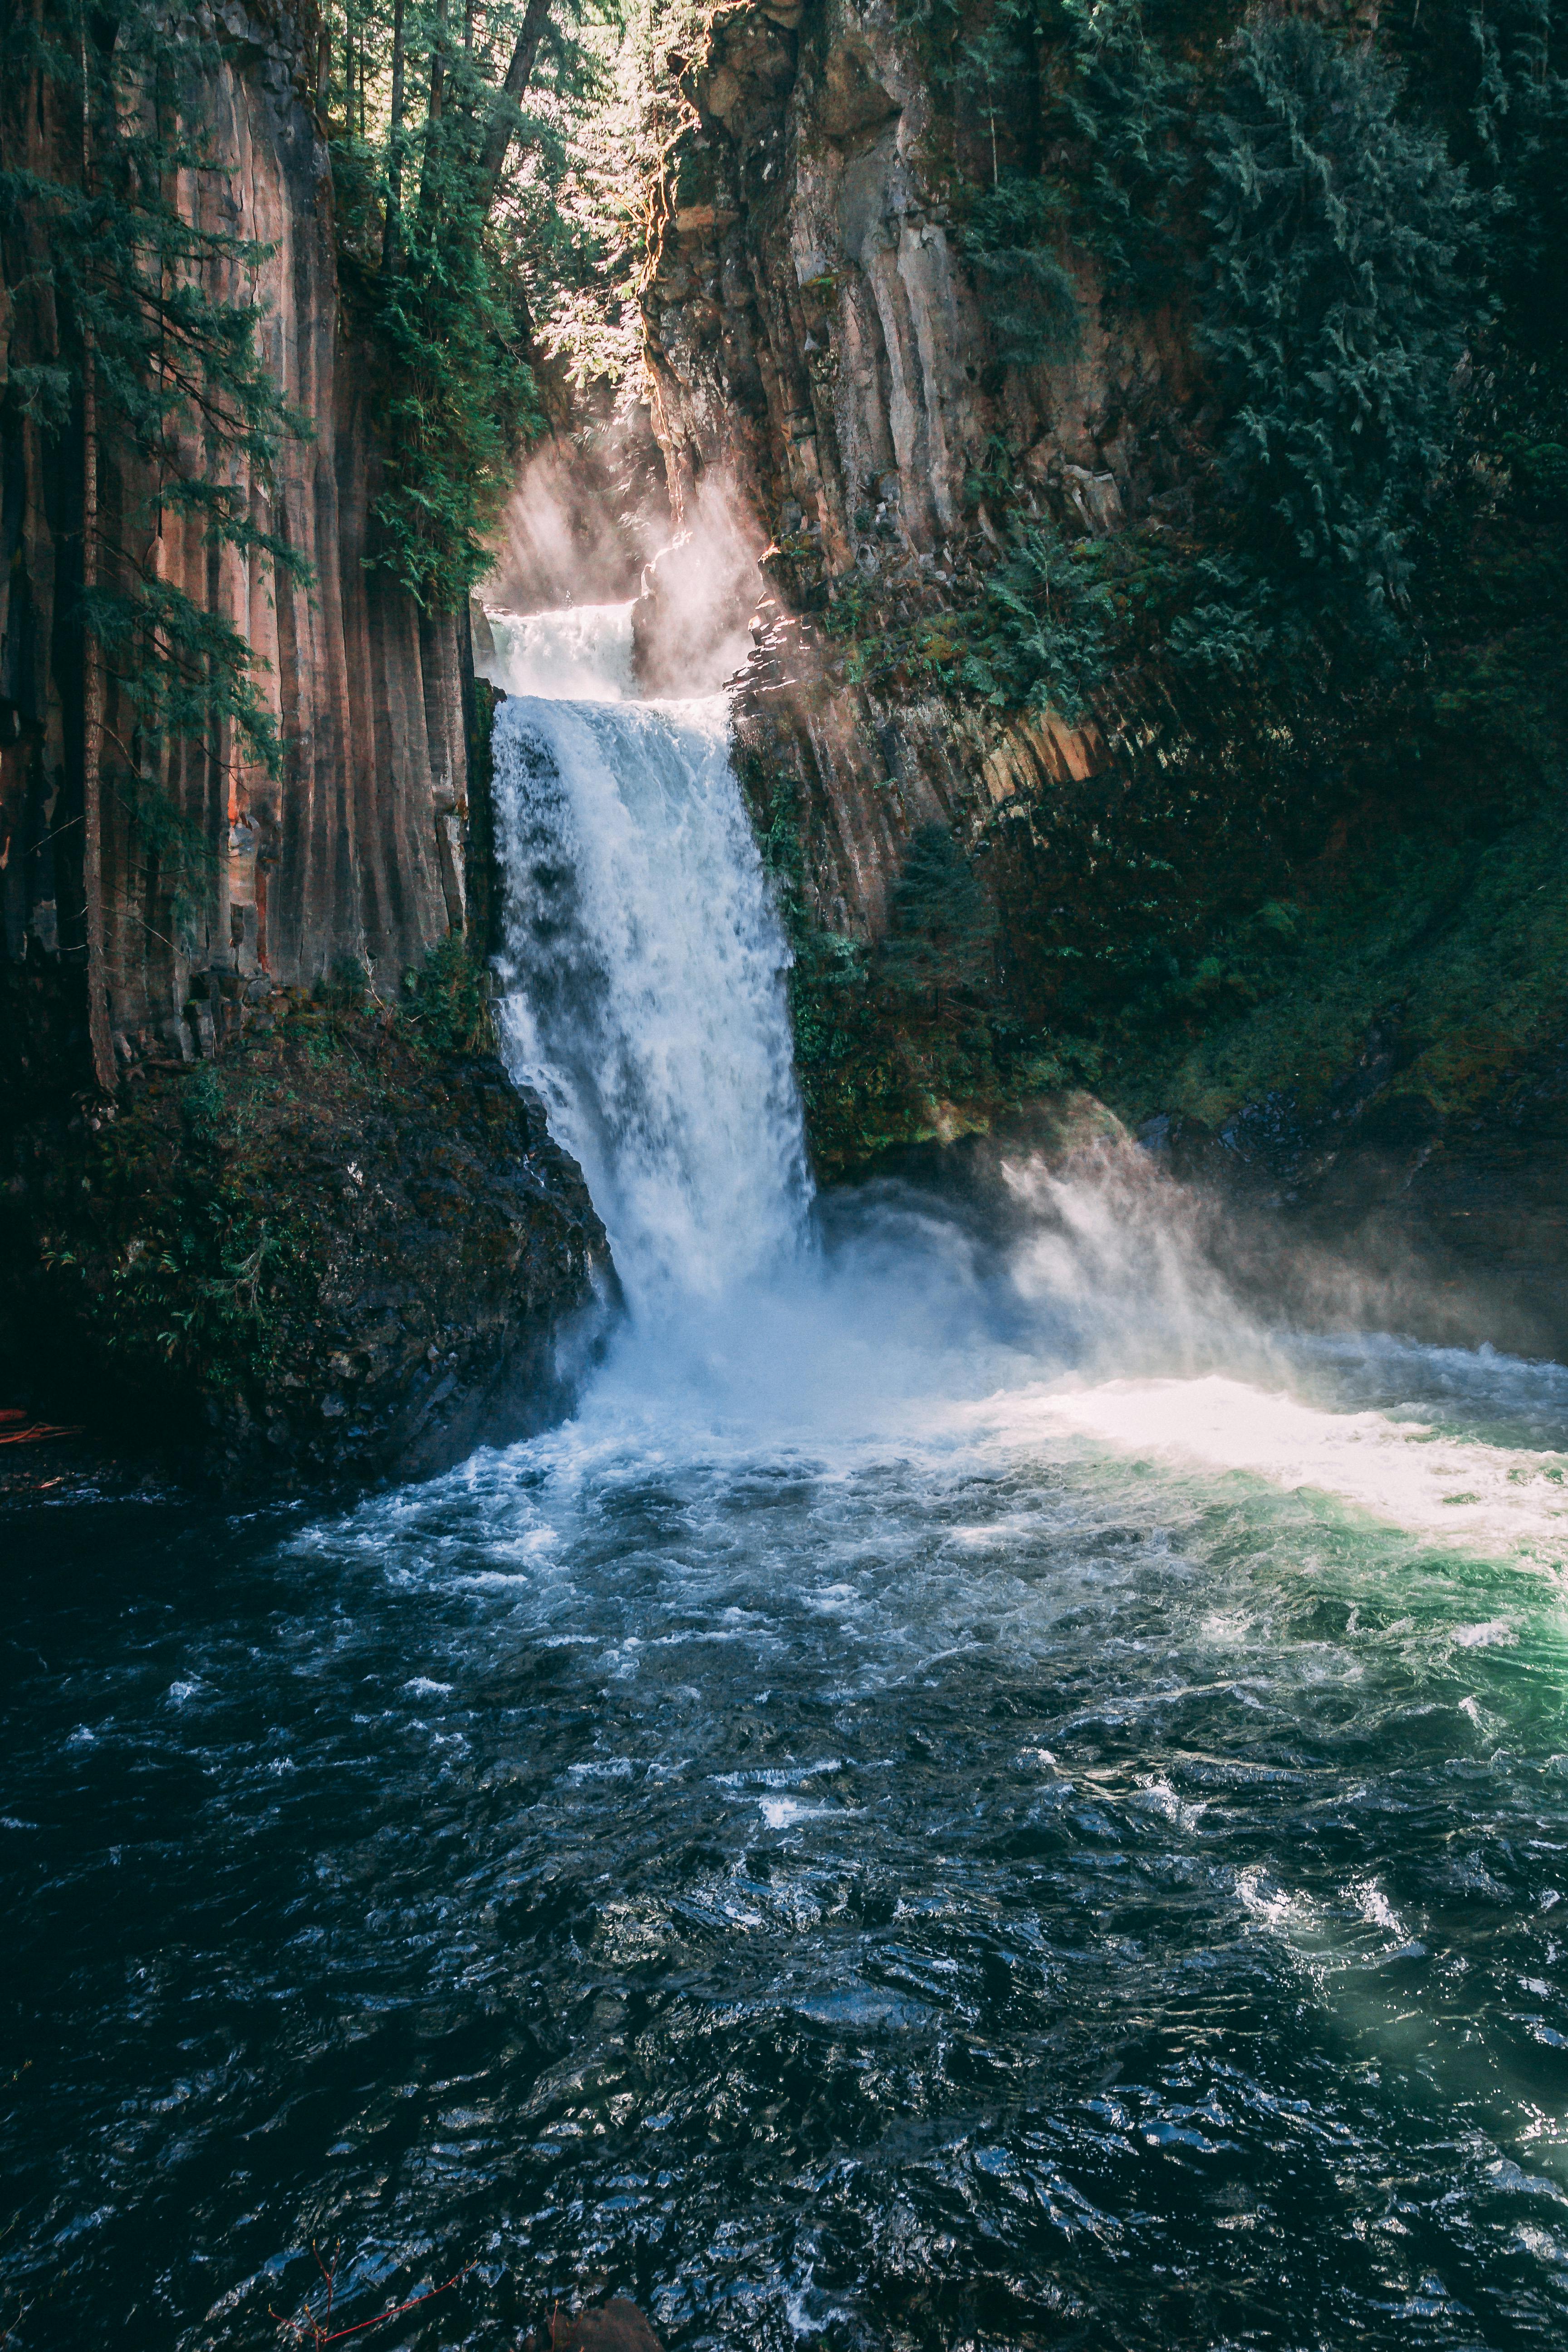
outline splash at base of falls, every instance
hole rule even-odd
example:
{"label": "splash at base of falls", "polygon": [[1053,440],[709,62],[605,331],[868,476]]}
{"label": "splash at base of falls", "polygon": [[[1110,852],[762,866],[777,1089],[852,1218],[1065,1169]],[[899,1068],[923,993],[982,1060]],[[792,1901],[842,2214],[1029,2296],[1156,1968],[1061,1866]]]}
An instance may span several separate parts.
{"label": "splash at base of falls", "polygon": [[1538,1454],[1444,1434],[1432,1367],[1457,1351],[1405,1349],[1415,1396],[1385,1410],[1395,1343],[1385,1342],[1363,1410],[1332,1344],[1271,1328],[1240,1306],[1204,1240],[1192,1200],[1131,1145],[1089,1141],[1057,1163],[997,1154],[993,1188],[1007,1213],[988,1224],[929,1194],[881,1182],[813,1206],[783,984],[786,953],[729,757],[726,700],[646,702],[634,699],[629,604],[519,616],[493,614],[496,679],[510,692],[495,729],[498,834],[507,880],[504,1028],[517,1070],[541,1093],[604,1214],[632,1311],[578,1416],[587,1440],[729,1457],[763,1444],[847,1450],[1023,1447],[1051,1452],[1081,1439],[1123,1454],[1317,1494],[1416,1536],[1555,1567],[1568,1560],[1568,1507],[1556,1445],[1568,1377],[1542,1369],[1548,1446]]}
{"label": "splash at base of falls", "polygon": [[[878,1182],[808,1202],[780,994],[781,946],[723,754],[722,709],[580,692],[503,708],[516,1055],[540,1079],[611,1223],[634,1305],[561,1427],[340,1513],[227,1514],[173,1498],[47,1510],[7,1525],[7,1791],[0,1857],[19,2064],[0,2122],[9,2202],[0,2274],[16,2344],[184,2352],[277,2341],[279,2315],[325,2309],[317,2251],[342,2243],[333,2321],[347,2331],[462,2273],[430,2316],[453,2342],[513,2345],[530,2319],[614,2290],[633,2294],[671,2344],[748,2352],[1235,2347],[1443,2352],[1560,2345],[1568,2334],[1568,1777],[1562,1710],[1568,1370],[1355,1332],[1306,1338],[1242,1311],[1181,1192],[1135,1150],[1109,1144],[1058,1165],[1002,1156],[991,1198]],[[531,634],[575,689],[621,625],[612,614]]]}

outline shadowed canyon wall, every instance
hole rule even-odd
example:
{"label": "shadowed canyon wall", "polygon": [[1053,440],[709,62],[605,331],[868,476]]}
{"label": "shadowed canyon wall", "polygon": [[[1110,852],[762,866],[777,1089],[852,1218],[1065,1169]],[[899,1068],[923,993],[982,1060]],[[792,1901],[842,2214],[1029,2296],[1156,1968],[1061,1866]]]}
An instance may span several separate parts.
{"label": "shadowed canyon wall", "polygon": [[[882,1148],[994,1125],[1053,1086],[1089,1085],[1183,1163],[1335,1232],[1378,1223],[1371,1250],[1417,1266],[1407,1290],[1466,1294],[1478,1265],[1509,1270],[1518,1344],[1561,1347],[1564,1327],[1531,1299],[1568,1255],[1568,1195],[1562,1174],[1568,974],[1561,751],[1553,656],[1534,635],[1560,586],[1551,502],[1476,500],[1457,571],[1484,583],[1537,566],[1515,605],[1489,584],[1458,624],[1425,615],[1404,677],[1487,674],[1459,722],[1386,679],[1332,708],[1312,656],[1295,697],[1268,703],[1244,671],[1192,729],[1193,698],[1173,725],[1160,659],[1122,668],[1066,719],[1044,695],[998,694],[967,662],[1003,565],[1033,530],[1112,583],[1116,560],[1195,562],[1224,499],[1219,456],[1226,424],[1200,331],[1202,163],[1194,113],[1172,115],[1133,172],[1187,142],[1162,249],[1154,173],[1131,204],[1119,270],[1109,263],[1093,142],[1063,105],[1070,42],[1102,17],[1110,42],[1156,22],[1190,89],[1217,86],[1238,28],[1296,13],[1327,28],[1338,54],[1363,51],[1380,12],[1323,0],[1291,9],[1067,10],[1004,81],[987,80],[984,47],[1000,20],[983,4],[924,12],[889,0],[731,0],[671,68],[691,110],[653,193],[644,303],[655,415],[678,509],[725,494],[746,517],[766,585],[736,719],[742,778],[793,924],[796,1032],[815,1150],[825,1172],[852,1171]],[[897,971],[900,894],[921,840],[949,836],[989,908],[962,983],[917,994]],[[1034,193],[1047,212],[990,237],[1035,251],[987,256],[985,206]],[[1018,290],[991,263],[1037,269],[1035,348],[1019,350]],[[1487,778],[1476,776],[1476,727],[1494,740]],[[1388,11],[1410,41],[1421,12]]]}
{"label": "shadowed canyon wall", "polygon": [[[222,55],[202,92],[204,126],[223,172],[185,175],[182,195],[207,224],[271,249],[255,278],[238,265],[214,294],[261,299],[263,360],[312,433],[285,446],[272,497],[251,486],[254,520],[297,549],[310,567],[308,582],[279,572],[268,554],[212,553],[198,520],[166,508],[142,520],[147,483],[107,448],[99,488],[107,530],[143,533],[160,575],[237,627],[268,665],[259,683],[284,746],[280,777],[244,760],[226,730],[214,748],[182,747],[157,779],[188,846],[177,906],[166,855],[120,790],[132,718],[110,693],[102,853],[111,1021],[121,1063],[200,1050],[183,1015],[198,975],[310,984],[348,956],[362,961],[384,992],[463,917],[464,643],[453,618],[427,615],[364,558],[374,551],[370,509],[379,483],[376,362],[352,329],[339,282],[327,139],[314,100],[320,31],[313,10],[227,5],[216,27]],[[0,562],[0,872],[7,970],[46,984],[20,991],[13,1050],[49,1055],[37,1033],[46,1003],[58,1049],[75,1031],[84,949],[81,858],[80,424],[52,441],[12,403],[6,404]],[[0,103],[6,168],[68,180],[80,158],[51,84],[16,78]],[[6,239],[0,368],[48,366],[61,330],[50,301],[27,281],[39,226]]]}

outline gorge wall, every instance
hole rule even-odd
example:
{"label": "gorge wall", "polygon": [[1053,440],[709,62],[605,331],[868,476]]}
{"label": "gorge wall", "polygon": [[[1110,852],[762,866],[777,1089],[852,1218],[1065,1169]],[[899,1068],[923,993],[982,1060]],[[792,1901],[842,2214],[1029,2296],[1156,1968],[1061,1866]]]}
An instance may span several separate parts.
{"label": "gorge wall", "polygon": [[[1531,1295],[1568,1259],[1568,1189],[1562,1177],[1568,984],[1562,668],[1542,628],[1563,601],[1558,507],[1479,456],[1413,644],[1393,666],[1342,688],[1320,644],[1285,687],[1243,666],[1194,688],[1173,672],[1153,626],[1099,688],[1020,692],[994,658],[998,634],[1034,631],[1033,657],[1062,621],[1118,628],[1225,547],[1224,394],[1200,300],[1210,172],[1198,127],[1242,28],[1296,14],[1326,33],[1330,58],[1383,53],[1420,106],[1452,88],[1448,52],[1420,50],[1421,12],[1352,5],[1037,8],[1004,68],[990,56],[1004,20],[981,5],[938,12],[868,0],[731,0],[669,65],[691,110],[653,193],[644,303],[655,418],[678,507],[726,495],[747,518],[767,585],[737,716],[742,775],[793,924],[797,1044],[818,1166],[847,1173],[885,1148],[1004,1126],[1050,1088],[1087,1085],[1184,1167],[1411,1269],[1407,1290],[1454,1300],[1500,1267],[1511,1296],[1490,1326],[1529,1347],[1568,1345],[1568,1326]],[[1560,25],[1528,65],[1562,120]],[[1478,186],[1491,170],[1458,110],[1448,131]],[[1515,30],[1505,9],[1486,19],[1500,58]]]}
{"label": "gorge wall", "polygon": [[[1092,260],[1076,257],[1086,330],[1069,356],[1041,368],[1007,368],[952,216],[964,142],[941,116],[921,26],[892,5],[858,9],[842,0],[719,8],[703,54],[680,75],[697,118],[674,148],[652,202],[652,252],[644,296],[656,415],[679,509],[711,477],[735,483],[752,515],[773,596],[769,642],[749,697],[742,740],[793,760],[808,791],[812,904],[840,929],[877,934],[908,837],[921,823],[951,817],[977,841],[1005,803],[1019,817],[1056,782],[1091,774],[1104,756],[1095,729],[1071,729],[1047,712],[1004,724],[951,695],[845,691],[844,669],[813,622],[833,584],[848,583],[895,624],[939,614],[972,596],[999,544],[998,521],[973,482],[992,448],[1005,446],[1015,495],[1096,531],[1181,497],[1191,372],[1169,317],[1104,316]],[[1005,103],[996,118],[1001,163],[1016,162],[1016,107]]]}
{"label": "gorge wall", "polygon": [[[361,960],[385,989],[463,918],[464,646],[452,617],[427,615],[366,559],[381,457],[374,427],[378,367],[352,326],[339,279],[327,139],[314,102],[321,31],[312,11],[227,6],[220,16],[221,58],[201,92],[205,126],[223,173],[189,174],[188,202],[214,225],[269,250],[255,274],[236,263],[232,295],[262,302],[262,359],[311,435],[285,444],[272,495],[250,488],[257,522],[282,537],[309,564],[308,580],[279,572],[268,554],[213,553],[199,518],[142,507],[149,484],[106,450],[100,489],[109,530],[155,537],[158,573],[237,627],[268,665],[259,683],[284,746],[280,778],[246,761],[226,730],[213,751],[185,746],[159,781],[179,820],[200,839],[195,883],[176,909],[167,860],[124,792],[106,791],[103,851],[111,1019],[122,1061],[190,1053],[184,1008],[218,975],[310,985],[345,956]],[[7,404],[0,582],[0,850],[14,1052],[23,1051],[28,1001],[68,993],[83,949],[80,834],[79,432],[57,439],[14,402]],[[6,238],[0,362],[11,378],[58,360],[62,322],[30,275],[46,224]],[[0,129],[7,169],[69,179],[80,143],[47,82],[8,79]],[[132,720],[111,696],[107,726],[124,744]],[[21,973],[60,987],[16,988]]]}
{"label": "gorge wall", "polygon": [[[319,77],[323,29],[312,5],[238,5],[203,15],[203,64],[186,103],[213,169],[182,169],[175,197],[184,215],[238,241],[232,264],[207,256],[204,290],[216,303],[261,303],[258,355],[301,428],[284,438],[269,483],[231,451],[223,481],[256,529],[303,560],[292,572],[262,546],[215,545],[200,512],[159,500],[156,482],[125,446],[101,435],[99,537],[216,617],[261,656],[257,682],[281,750],[276,773],[227,721],[139,751],[132,679],[110,680],[101,784],[105,974],[118,1087],[95,1084],[89,1026],[83,868],[83,428],[77,329],[51,287],[47,197],[12,202],[2,245],[0,422],[0,1355],[10,1404],[24,1398],[63,1418],[123,1425],[229,1478],[353,1475],[426,1470],[557,1409],[554,1335],[593,1306],[607,1277],[607,1248],[578,1172],[495,1058],[481,967],[489,945],[484,827],[467,825],[472,733],[468,615],[421,610],[376,555],[375,506],[386,458],[384,357],[357,321],[364,306],[341,264]],[[38,71],[7,72],[0,101],[0,164],[9,184],[78,184],[83,168],[68,86]],[[7,19],[8,58],[60,33],[43,0]],[[62,423],[34,397],[41,376],[69,362],[79,389]],[[465,873],[477,861],[477,936],[470,940]]]}

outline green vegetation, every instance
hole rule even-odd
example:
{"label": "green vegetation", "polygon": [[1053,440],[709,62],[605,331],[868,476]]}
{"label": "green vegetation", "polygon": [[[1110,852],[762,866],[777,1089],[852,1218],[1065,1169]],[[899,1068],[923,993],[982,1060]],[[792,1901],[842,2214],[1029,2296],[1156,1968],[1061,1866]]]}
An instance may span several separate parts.
{"label": "green vegetation", "polygon": [[1181,985],[1188,999],[1186,1029],[1143,1006],[1144,1035],[1122,1051],[1107,1094],[1132,1119],[1160,1108],[1191,1114],[1215,1129],[1240,1104],[1283,1085],[1310,1111],[1355,1057],[1372,1021],[1396,1017],[1401,1036],[1397,1091],[1425,1097],[1441,1115],[1462,1116],[1523,1075],[1531,1056],[1561,1038],[1568,1020],[1568,833],[1562,806],[1546,803],[1484,845],[1448,835],[1405,830],[1341,846],[1300,904],[1268,906],[1215,939],[1212,952]]}
{"label": "green vegetation", "polygon": [[1077,290],[1073,278],[1049,240],[1058,226],[1057,193],[1047,183],[1010,175],[982,194],[968,215],[963,242],[986,302],[1000,360],[1007,367],[1026,367],[1068,357],[1079,347],[1080,326]]}
{"label": "green vegetation", "polygon": [[[893,712],[914,692],[1090,727],[1105,750],[1098,773],[994,817],[970,846],[1000,922],[995,976],[955,1025],[985,1041],[953,1116],[984,1118],[1040,1072],[1093,1083],[1129,1115],[1180,1107],[1213,1121],[1252,1093],[1285,1083],[1308,1101],[1375,1018],[1398,1011],[1409,1085],[1457,1113],[1540,1050],[1568,1013],[1558,905],[1568,682],[1568,14],[1556,0],[1446,0],[1382,11],[1376,33],[1316,13],[1128,0],[1013,0],[972,40],[962,13],[931,0],[925,23],[960,185],[954,210],[1009,373],[1047,369],[1073,352],[1075,303],[1095,284],[1114,332],[1158,310],[1199,358],[1182,495],[1095,520],[1030,488],[1005,423],[969,487],[998,551],[983,577],[893,614],[861,576],[835,589],[826,622],[847,676]],[[866,958],[855,1034],[867,1109],[838,1105],[830,1151],[844,1161],[884,1132],[891,1072],[926,1072],[901,1095],[908,1120],[931,1128],[941,1055]]]}
{"label": "green vegetation", "polygon": [[453,610],[491,561],[485,539],[514,482],[516,457],[544,425],[531,362],[537,310],[550,305],[555,276],[588,259],[558,200],[574,168],[572,134],[604,92],[605,72],[593,36],[616,20],[614,0],[548,0],[467,6],[459,21],[444,0],[338,0],[328,14],[328,101],[345,277],[384,385],[385,482],[373,507],[381,537],[369,560],[387,571],[423,604]]}
{"label": "green vegetation", "polygon": [[616,383],[634,363],[641,332],[634,287],[645,250],[646,180],[676,113],[662,44],[694,29],[699,11],[683,0],[467,0],[460,14],[445,0],[331,0],[326,93],[343,274],[384,392],[385,480],[373,509],[381,537],[370,558],[431,608],[454,609],[492,561],[486,540],[514,482],[517,457],[546,425],[536,362],[558,359],[579,388],[602,378]]}
{"label": "green vegetation", "polygon": [[398,1013],[405,1031],[416,1039],[421,1050],[435,1055],[494,1051],[496,1040],[491,1004],[490,976],[483,961],[468,942],[453,932],[429,953],[421,968],[411,968],[405,975]]}
{"label": "green vegetation", "polygon": [[1246,28],[1199,129],[1207,169],[1199,337],[1226,420],[1218,448],[1223,547],[1200,562],[1198,599],[1171,634],[1176,664],[1234,670],[1310,657],[1315,643],[1352,637],[1363,665],[1383,641],[1398,641],[1412,571],[1409,531],[1455,441],[1455,373],[1486,313],[1479,276],[1485,210],[1447,153],[1441,130],[1401,113],[1402,83],[1371,47],[1336,44],[1318,23],[1276,16]]}
{"label": "green vegetation", "polygon": [[[334,1171],[370,1118],[438,1120],[441,1088],[456,1057],[493,1050],[485,971],[459,940],[447,940],[407,977],[396,1008],[377,1005],[363,968],[348,961],[315,992],[293,991],[225,1059],[157,1079],[91,1138],[83,1159],[67,1150],[56,1154],[56,1202],[36,1211],[75,1237],[69,1245],[44,1241],[42,1264],[79,1286],[71,1306],[122,1385],[134,1381],[138,1366],[184,1372],[207,1394],[275,1382],[319,1311],[316,1302],[339,1245]],[[280,1152],[290,1181],[279,1183]]]}
{"label": "green vegetation", "polygon": [[[109,16],[9,13],[0,46],[0,71],[37,74],[62,119],[80,124],[80,172],[68,182],[25,168],[0,172],[0,229],[28,259],[16,295],[58,319],[58,356],[41,363],[12,366],[4,395],[14,415],[39,422],[63,480],[81,482],[85,433],[93,470],[83,493],[86,574],[77,617],[94,640],[132,729],[110,744],[144,823],[153,824],[163,768],[180,744],[197,745],[216,760],[231,728],[247,757],[278,773],[281,747],[258,680],[266,666],[221,608],[194,600],[164,574],[164,536],[194,530],[212,559],[264,551],[285,574],[306,576],[299,553],[257,519],[286,437],[310,429],[285,404],[258,343],[262,310],[246,289],[266,249],[198,217],[178,194],[181,178],[209,194],[225,167],[192,108],[192,93],[216,63],[221,44],[190,26],[176,42],[150,0],[125,0]],[[128,505],[120,494],[128,456],[150,487]]]}
{"label": "green vegetation", "polygon": [[791,785],[743,755],[740,770],[792,948],[789,990],[797,1074],[816,1164],[826,1179],[849,1171],[882,1150],[982,1127],[1006,1105],[1091,1074],[1093,1055],[1052,1055],[1005,1011],[997,984],[998,920],[966,856],[948,828],[932,824],[918,832],[890,905],[889,933],[877,949],[813,924],[804,898],[801,814]]}

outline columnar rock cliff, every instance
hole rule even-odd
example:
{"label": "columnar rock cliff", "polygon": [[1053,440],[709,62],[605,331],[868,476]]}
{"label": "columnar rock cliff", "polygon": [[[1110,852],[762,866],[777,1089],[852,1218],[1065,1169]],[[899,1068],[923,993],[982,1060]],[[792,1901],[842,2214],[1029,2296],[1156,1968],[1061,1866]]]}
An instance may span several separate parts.
{"label": "columnar rock cliff", "polygon": [[[776,600],[762,615],[769,643],[752,677],[742,738],[775,766],[781,756],[797,772],[812,812],[808,884],[815,910],[837,928],[877,935],[905,843],[921,823],[955,818],[974,836],[1003,804],[1022,818],[1045,788],[1094,772],[1103,755],[1097,736],[1045,716],[1006,726],[936,696],[888,707],[873,694],[845,694],[812,625],[831,582],[850,577],[895,622],[963,600],[998,543],[997,523],[972,480],[1001,435],[1015,452],[1013,490],[1096,531],[1181,494],[1189,373],[1168,318],[1103,317],[1093,263],[1079,257],[1077,290],[1087,324],[1068,359],[1028,371],[1005,368],[952,222],[953,126],[940,125],[921,28],[888,0],[742,0],[715,12],[706,48],[680,77],[696,119],[673,146],[652,205],[652,252],[644,298],[656,414],[678,508],[716,476],[746,505]],[[1003,102],[995,124],[1003,165],[1016,162],[1013,106]]]}
{"label": "columnar rock cliff", "polygon": [[[1520,1298],[1562,1255],[1568,1206],[1559,1171],[1566,940],[1546,908],[1563,869],[1563,830],[1532,751],[1512,751],[1517,799],[1479,811],[1472,743],[1427,702],[1418,799],[1395,783],[1398,695],[1335,733],[1309,657],[1295,708],[1270,721],[1244,676],[1205,735],[1167,726],[1157,662],[1072,713],[975,687],[965,659],[1000,561],[1036,526],[1058,548],[1200,555],[1217,504],[1218,404],[1197,326],[1196,208],[1180,215],[1187,247],[1152,269],[1153,197],[1130,216],[1136,292],[1094,231],[1094,141],[1063,113],[1070,64],[1046,34],[1006,81],[986,79],[987,9],[923,12],[887,0],[730,0],[673,69],[691,110],[653,194],[644,305],[655,414],[678,509],[723,491],[745,517],[767,585],[737,717],[743,775],[795,925],[797,1036],[818,1163],[847,1169],[880,1145],[988,1125],[1038,1089],[1076,1078],[1101,1089],[1194,1169],[1246,1169],[1270,1199],[1344,1223],[1373,1212],[1520,1268]],[[992,944],[969,957],[975,987],[913,995],[882,955],[913,844],[933,827],[956,843],[993,912]],[[1058,208],[1000,241],[1029,244],[1038,284],[1072,323],[1020,355],[1016,298],[986,267],[984,205],[1013,189]],[[1489,589],[1454,635],[1458,659],[1530,691],[1551,660],[1495,650],[1539,625],[1539,606]],[[1194,88],[1216,82],[1239,27],[1283,13],[1220,5],[1143,10]],[[1524,500],[1514,518],[1477,508],[1468,574],[1506,580],[1527,529],[1550,583],[1552,518]],[[1379,12],[1339,0],[1300,0],[1339,55],[1365,48]],[[1158,134],[1196,189],[1205,186],[1191,110]],[[1538,1345],[1545,1327],[1525,1301],[1512,1328]],[[1506,1198],[1482,1231],[1475,1203],[1496,1181]],[[1066,42],[1098,12],[1058,12]],[[1100,12],[1138,34],[1138,10]]]}
{"label": "columnar rock cliff", "polygon": [[[202,95],[206,133],[225,172],[197,177],[189,195],[214,225],[271,249],[259,269],[263,354],[288,399],[314,429],[285,447],[274,498],[253,492],[254,517],[307,559],[309,581],[279,575],[268,554],[212,556],[197,520],[156,516],[161,574],[237,625],[268,665],[262,685],[285,747],[281,778],[236,760],[226,740],[216,760],[188,750],[166,779],[171,799],[205,841],[210,865],[175,919],[155,855],[112,789],[105,793],[104,862],[111,1017],[122,1059],[191,1051],[182,1017],[199,974],[310,983],[352,955],[388,986],[462,918],[461,815],[466,796],[462,642],[453,619],[428,616],[365,560],[380,457],[375,438],[376,365],[350,326],[339,282],[326,135],[314,106],[320,33],[311,10],[230,5],[221,12],[222,58]],[[5,499],[0,544],[0,859],[10,972],[67,976],[79,967],[83,939],[79,805],[79,453],[10,407],[6,410]],[[54,92],[17,79],[0,100],[0,134],[8,168],[68,178],[75,165],[71,125],[54,120]],[[28,288],[29,239],[7,241],[0,366],[48,365],[60,331],[52,306]],[[105,451],[100,498],[119,526],[134,529],[146,484]],[[132,731],[112,700],[107,721],[121,740]]]}
{"label": "columnar rock cliff", "polygon": [[[270,491],[235,464],[255,524],[305,559],[296,577],[263,549],[213,551],[196,520],[157,503],[124,449],[99,446],[101,543],[136,533],[155,573],[249,641],[281,748],[280,772],[250,760],[226,724],[213,742],[164,749],[151,777],[133,775],[134,715],[111,688],[106,714],[101,825],[106,977],[119,1089],[107,1099],[89,1053],[83,859],[82,415],[47,430],[20,396],[5,399],[0,581],[0,1348],[8,1404],[28,1397],[70,1421],[119,1422],[230,1476],[417,1474],[561,1408],[556,1343],[609,1279],[606,1244],[577,1169],[547,1138],[541,1106],[511,1088],[495,1056],[482,977],[489,891],[466,924],[465,859],[489,881],[467,825],[472,677],[467,619],[427,614],[373,564],[384,376],[340,277],[327,135],[316,104],[321,28],[310,3],[231,0],[201,26],[209,46],[192,106],[217,169],[182,176],[180,203],[253,251],[208,293],[238,303],[259,295],[263,363],[307,428],[285,445]],[[5,238],[0,373],[34,383],[68,331],[33,271],[47,233],[41,205]],[[56,84],[18,77],[0,92],[0,163],[68,185],[82,152]]]}

